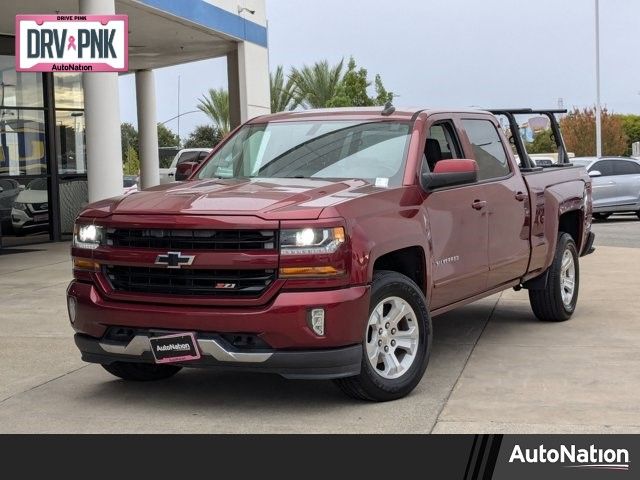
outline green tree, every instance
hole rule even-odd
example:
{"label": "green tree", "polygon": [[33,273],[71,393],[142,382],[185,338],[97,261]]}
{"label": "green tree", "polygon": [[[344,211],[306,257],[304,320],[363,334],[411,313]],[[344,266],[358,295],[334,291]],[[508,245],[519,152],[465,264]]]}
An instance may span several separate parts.
{"label": "green tree", "polygon": [[270,74],[271,108],[271,112],[274,113],[294,110],[298,105],[295,94],[295,84],[293,78],[289,75],[285,81],[285,76],[283,66],[277,66],[275,73]]}
{"label": "green tree", "polygon": [[124,162],[128,159],[129,149],[132,148],[135,153],[138,154],[138,133],[135,127],[130,123],[121,123],[122,157]]}
{"label": "green tree", "polygon": [[355,60],[351,57],[348,64],[347,69],[338,87],[336,94],[328,103],[329,107],[369,106],[374,106],[374,100],[369,97],[367,90],[371,83],[367,79],[368,71],[364,68],[357,69]]}
{"label": "green tree", "polygon": [[175,133],[163,124],[158,123],[157,129],[158,135],[158,147],[179,147],[181,143],[180,137]]}
{"label": "green tree", "polygon": [[388,102],[392,102],[394,98],[394,94],[386,90],[384,86],[380,75],[378,73],[375,78],[375,89],[376,95],[375,104],[380,106],[384,106]]}
{"label": "green tree", "polygon": [[230,118],[229,95],[227,90],[221,88],[219,89],[209,89],[207,93],[199,101],[198,109],[207,115],[222,134],[226,136],[230,131]]}
{"label": "green tree", "polygon": [[552,137],[552,131],[548,129],[536,133],[532,142],[525,143],[526,149],[529,154],[553,153],[557,151],[557,147],[555,142]]}
{"label": "green tree", "polygon": [[123,173],[126,175],[138,175],[140,171],[140,164],[138,154],[136,150],[131,146],[130,146],[127,152],[126,159],[123,164]]}
{"label": "green tree", "polygon": [[305,65],[301,68],[292,68],[291,77],[295,86],[295,100],[300,104],[306,108],[325,108],[336,95],[338,91],[342,78],[343,64],[343,60],[334,66],[330,66],[327,60],[316,63],[310,66]]}
{"label": "green tree", "polygon": [[634,115],[630,114],[628,115],[619,115],[622,122],[622,127],[625,133],[628,138],[628,146],[627,150],[626,155],[632,155],[632,144],[636,142],[640,142],[640,115]]}
{"label": "green tree", "polygon": [[223,136],[219,129],[210,125],[201,125],[196,127],[194,131],[190,133],[188,138],[184,145],[185,148],[212,148],[218,144],[223,138]]}
{"label": "green tree", "polygon": [[348,64],[347,69],[340,83],[335,97],[329,101],[328,106],[333,107],[366,106],[384,105],[393,99],[393,94],[385,89],[379,74],[375,76],[375,87],[376,97],[370,97],[368,91],[371,83],[368,79],[368,73],[366,69],[362,67],[358,69],[355,60],[351,57]]}

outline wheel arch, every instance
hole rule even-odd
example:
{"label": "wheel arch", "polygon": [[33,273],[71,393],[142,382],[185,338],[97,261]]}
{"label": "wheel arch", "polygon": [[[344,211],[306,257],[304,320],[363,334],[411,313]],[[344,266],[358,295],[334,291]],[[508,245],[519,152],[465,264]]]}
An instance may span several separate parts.
{"label": "wheel arch", "polygon": [[393,271],[404,275],[413,280],[423,293],[427,294],[427,279],[428,275],[427,268],[427,257],[424,247],[420,245],[411,245],[384,252],[371,261],[371,270],[370,274],[373,279],[373,272],[382,270]]}

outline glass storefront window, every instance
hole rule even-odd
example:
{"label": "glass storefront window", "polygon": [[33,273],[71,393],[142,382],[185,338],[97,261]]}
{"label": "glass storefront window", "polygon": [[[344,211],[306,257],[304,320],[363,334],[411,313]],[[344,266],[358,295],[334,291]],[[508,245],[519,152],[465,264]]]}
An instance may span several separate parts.
{"label": "glass storefront window", "polygon": [[43,98],[42,75],[38,73],[26,72],[15,72],[15,56],[0,55],[0,111],[6,107],[26,107],[39,108],[43,107]]}
{"label": "glass storefront window", "polygon": [[49,201],[47,177],[40,177],[36,178],[22,177],[7,178],[0,177],[0,230],[3,246],[8,246],[45,241],[49,238],[50,219],[49,212]]}
{"label": "glass storefront window", "polygon": [[42,175],[47,173],[47,165],[45,135],[44,111],[35,111],[3,108],[0,112],[0,176]]}
{"label": "glass storefront window", "polygon": [[77,109],[84,109],[84,98],[81,73],[53,73],[54,83],[54,91],[56,108]]}
{"label": "glass storefront window", "polygon": [[86,174],[85,132],[84,112],[80,111],[56,111],[56,138],[58,161],[58,170],[60,174]]}

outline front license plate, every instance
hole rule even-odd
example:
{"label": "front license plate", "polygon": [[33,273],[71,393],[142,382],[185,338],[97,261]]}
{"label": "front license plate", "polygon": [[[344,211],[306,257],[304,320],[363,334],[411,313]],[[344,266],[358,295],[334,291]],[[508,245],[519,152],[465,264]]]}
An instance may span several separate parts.
{"label": "front license plate", "polygon": [[42,214],[38,215],[34,215],[33,219],[36,223],[48,221],[48,214]]}
{"label": "front license plate", "polygon": [[162,364],[167,363],[178,363],[192,361],[200,359],[201,355],[199,351],[194,333],[183,333],[173,335],[151,338],[150,342],[152,350],[156,363]]}

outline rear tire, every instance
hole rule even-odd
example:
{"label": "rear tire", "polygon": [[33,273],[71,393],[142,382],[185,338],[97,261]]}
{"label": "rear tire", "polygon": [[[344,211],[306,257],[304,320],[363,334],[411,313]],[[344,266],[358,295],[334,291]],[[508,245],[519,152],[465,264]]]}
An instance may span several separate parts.
{"label": "rear tire", "polygon": [[139,363],[123,362],[117,362],[110,364],[103,364],[102,367],[109,373],[126,381],[145,382],[163,380],[171,377],[180,371],[182,367],[170,365],[160,365]]}
{"label": "rear tire", "polygon": [[529,290],[529,298],[532,309],[537,318],[543,321],[550,321],[559,322],[568,320],[573,314],[577,303],[579,287],[579,257],[575,242],[569,234],[560,232],[553,262],[549,269],[546,288],[539,290]]}
{"label": "rear tire", "polygon": [[374,273],[368,322],[364,333],[361,372],[358,376],[334,380],[338,387],[348,396],[361,400],[381,402],[395,400],[406,396],[418,385],[426,370],[431,350],[432,330],[431,320],[424,295],[417,285],[407,277],[396,272],[379,271]]}

